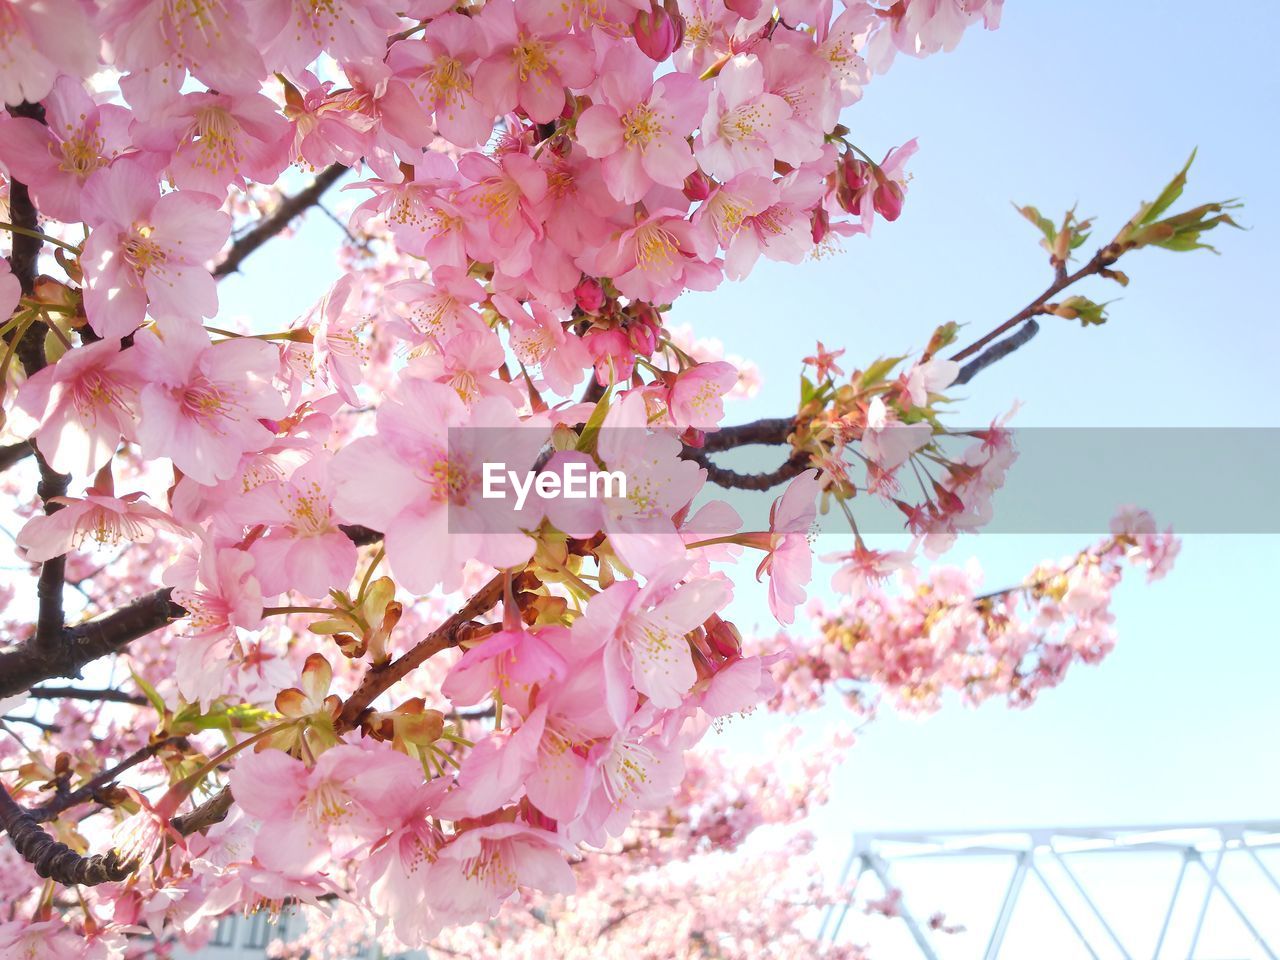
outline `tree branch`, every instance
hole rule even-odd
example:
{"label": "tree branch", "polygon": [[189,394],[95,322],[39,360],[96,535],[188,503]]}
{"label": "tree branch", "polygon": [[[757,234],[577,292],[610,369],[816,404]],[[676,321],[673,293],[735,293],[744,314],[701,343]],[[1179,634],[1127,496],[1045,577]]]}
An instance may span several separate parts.
{"label": "tree branch", "polygon": [[70,699],[94,702],[113,702],[144,706],[149,702],[144,696],[113,689],[90,689],[67,686],[38,686],[30,689],[27,694],[34,699]]}
{"label": "tree branch", "polygon": [[50,821],[65,810],[80,803],[96,799],[101,790],[115,781],[124,772],[152,758],[167,745],[186,741],[184,737],[167,737],[144,746],[113,766],[101,772],[76,789],[57,796],[45,803],[28,811],[33,820],[39,823]]}
{"label": "tree branch", "polygon": [[1010,336],[990,346],[982,353],[961,367],[954,384],[966,385],[971,379],[984,369],[1014,352],[1035,337],[1039,331],[1039,324],[1033,319],[1028,319],[1022,327]]}
{"label": "tree branch", "polygon": [[101,855],[85,857],[53,838],[41,828],[32,815],[17,804],[4,785],[0,783],[0,825],[9,835],[11,843],[20,855],[35,868],[38,875],[65,885],[81,885],[88,886],[124,880],[132,871],[133,865],[120,863],[114,851]]}
{"label": "tree branch", "polygon": [[[335,725],[340,734],[356,728],[374,699],[431,657],[464,641],[474,620],[494,607],[502,595],[504,574],[500,573],[489,581],[457,612],[444,621],[440,626],[403,655],[383,666],[370,668],[355,691],[346,701]],[[216,794],[196,807],[187,815],[173,818],[173,827],[184,836],[204,829],[224,819],[230,811],[233,798],[230,788],[224,787]]]}
{"label": "tree branch", "polygon": [[959,361],[971,356],[1002,335],[1022,323],[1046,312],[1045,308],[1052,297],[1086,277],[1102,273],[1119,259],[1120,252],[1113,243],[1099,249],[1087,263],[1074,273],[1068,274],[1063,270],[1057,271],[1053,283],[1038,297],[1009,319],[984,336],[951,356],[950,360]]}
{"label": "tree branch", "polygon": [[13,444],[0,447],[0,471],[6,470],[34,454],[34,445],[25,440]]}
{"label": "tree branch", "polygon": [[51,644],[42,646],[27,640],[8,652],[0,653],[0,696],[9,696],[25,692],[41,681],[55,677],[79,678],[79,669],[98,658],[118,652],[133,640],[159,629],[186,615],[186,609],[172,602],[170,588],[162,588],[104,616],[63,630]]}
{"label": "tree branch", "polygon": [[318,202],[323,195],[349,169],[342,164],[334,163],[319,173],[310,185],[291,197],[284,198],[272,212],[241,237],[233,242],[225,257],[216,265],[212,272],[214,277],[219,279],[231,273],[238,271],[242,262],[264,244],[287,227],[294,218]]}

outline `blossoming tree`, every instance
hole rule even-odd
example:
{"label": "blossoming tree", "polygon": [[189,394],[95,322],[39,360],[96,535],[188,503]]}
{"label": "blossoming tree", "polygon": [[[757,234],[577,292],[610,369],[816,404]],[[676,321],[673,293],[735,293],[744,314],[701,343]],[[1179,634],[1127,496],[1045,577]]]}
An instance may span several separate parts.
{"label": "blossoming tree", "polygon": [[[751,375],[666,321],[680,295],[746,277],[760,258],[795,263],[900,216],[913,141],[874,161],[839,121],[894,59],[951,49],[970,25],[997,26],[1002,0],[913,0],[833,6],[817,0],[347,1],[0,0],[0,161],[10,255],[0,263],[1,468],[17,556],[34,580],[0,584],[1,957],[141,958],[200,943],[224,913],[296,905],[312,913],[303,955],[342,951],[351,932],[476,956],[796,956],[806,948],[802,916],[829,894],[779,861],[722,860],[760,823],[795,824],[823,794],[830,749],[786,775],[766,765],[738,770],[697,745],[713,722],[758,707],[792,713],[838,697],[864,712],[880,697],[928,710],[946,690],[1022,703],[1111,648],[1110,593],[1127,565],[1161,576],[1178,546],[1139,510],[1119,514],[1107,539],[1004,590],[985,593],[972,571],[916,568],[984,521],[1015,452],[1005,423],[955,437],[940,416],[946,393],[1027,342],[1044,315],[1102,323],[1105,306],[1072,288],[1085,279],[1127,284],[1115,263],[1142,246],[1188,251],[1231,216],[1220,202],[1173,213],[1187,170],[1086,259],[1091,223],[1022,210],[1043,235],[1053,278],[1025,309],[966,346],[948,323],[914,357],[849,361],[822,344],[808,357],[798,409],[726,427],[723,398],[749,388]],[[218,321],[218,285],[341,181],[359,196],[331,288],[294,323]],[[811,529],[820,511],[848,525],[827,571],[845,601],[778,635],[744,639],[734,623],[735,570],[750,562],[779,624],[791,628],[813,572]],[[572,505],[539,495],[517,510],[486,503],[485,465],[495,461],[554,478],[588,466],[624,475],[627,487]],[[869,496],[897,506],[915,543],[909,552],[875,551],[859,536],[855,508]],[[742,474],[715,462],[717,453],[761,443],[780,450],[775,469]],[[772,508],[744,517],[716,496],[720,489],[754,490]]]}

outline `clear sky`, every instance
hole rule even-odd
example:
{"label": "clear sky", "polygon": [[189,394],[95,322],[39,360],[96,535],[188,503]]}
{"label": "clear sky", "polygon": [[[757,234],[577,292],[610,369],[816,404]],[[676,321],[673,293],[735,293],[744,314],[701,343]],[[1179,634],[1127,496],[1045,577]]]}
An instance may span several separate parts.
{"label": "clear sky", "polygon": [[[1274,66],[1280,7],[1266,0],[1230,3],[1009,0],[999,32],[970,31],[956,52],[921,61],[902,58],[846,116],[855,141],[874,156],[916,135],[921,142],[905,212],[896,224],[878,223],[873,238],[848,241],[844,256],[797,267],[765,263],[746,281],[682,301],[675,316],[758,363],[766,380],[758,398],[731,408],[733,421],[794,410],[798,361],[818,339],[846,348],[853,364],[918,349],[936,324],[953,319],[983,333],[1030,301],[1050,279],[1035,233],[1009,205],[1034,203],[1052,216],[1078,201],[1080,213],[1098,215],[1098,238],[1115,230],[1176,171],[1194,146],[1200,150],[1184,203],[1242,196],[1248,232],[1215,234],[1222,256],[1142,251],[1122,264],[1133,280],[1101,329],[1046,318],[1035,342],[973,381],[955,415],[956,423],[984,422],[1022,400],[1017,426],[1280,426],[1274,396],[1280,335],[1270,282],[1280,258],[1280,194],[1275,178],[1280,80]],[[1133,577],[1116,596],[1120,646],[1099,668],[1080,668],[1028,712],[953,706],[925,722],[883,715],[865,732],[838,780],[832,806],[816,822],[833,862],[841,860],[852,830],[1182,821],[1280,817],[1280,774],[1275,741],[1280,724],[1280,633],[1273,613],[1280,567],[1280,541],[1275,536],[1189,537],[1173,575],[1152,587]],[[287,322],[314,298],[333,274],[324,250],[335,228],[315,215],[302,233],[317,252],[316,270],[284,274],[297,261],[263,252],[223,285],[224,308]],[[994,587],[1014,581],[1042,557],[1066,555],[1085,544],[1080,536],[970,538],[948,560],[979,557]],[[764,604],[744,585],[738,598],[765,623]],[[1030,931],[1026,943],[1035,956],[1055,955]],[[1231,496],[1232,464],[1222,464],[1222,495]],[[1108,483],[1107,464],[1096,464],[1096,484]],[[1103,299],[1119,292],[1101,283],[1092,289]]]}

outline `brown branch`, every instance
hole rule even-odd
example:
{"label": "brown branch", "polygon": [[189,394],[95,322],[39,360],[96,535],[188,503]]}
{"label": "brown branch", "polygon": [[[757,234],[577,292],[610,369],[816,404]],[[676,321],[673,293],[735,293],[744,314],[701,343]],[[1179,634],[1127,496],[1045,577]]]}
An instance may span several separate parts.
{"label": "brown branch", "polygon": [[0,825],[9,835],[10,841],[21,856],[34,867],[38,875],[65,885],[81,885],[88,886],[124,880],[132,871],[134,864],[121,864],[114,850],[104,855],[82,856],[44,831],[30,813],[17,804],[4,786],[0,783]]}
{"label": "brown branch", "polygon": [[703,453],[713,453],[748,445],[760,444],[765,445],[777,445],[786,443],[795,426],[795,417],[783,417],[757,420],[749,423],[725,427],[713,432],[707,432],[703,446],[699,450]]}
{"label": "brown branch", "polygon": [[34,699],[70,699],[94,702],[112,702],[144,706],[149,702],[144,696],[113,689],[90,689],[67,686],[38,686],[30,689],[27,694]]}
{"label": "brown branch", "polygon": [[20,442],[0,447],[0,471],[6,470],[34,454],[34,445],[27,441]]}
{"label": "brown branch", "polygon": [[1089,276],[1100,274],[1119,259],[1120,250],[1112,244],[1098,250],[1090,260],[1076,272],[1067,275],[1063,270],[1056,271],[1054,280],[1045,291],[1024,308],[990,332],[951,356],[951,360],[959,361],[967,358],[1018,325],[1046,312],[1046,307],[1052,298],[1066,288]]}
{"label": "brown branch", "polygon": [[[39,234],[39,215],[26,185],[15,179],[9,182],[9,206],[13,224],[34,234],[12,233],[11,271],[18,280],[23,296],[33,296],[39,268],[38,264],[44,241]],[[53,641],[63,627],[63,588],[65,577],[65,555],[46,561],[42,566],[37,585],[38,617],[34,639],[38,646],[44,646]],[[15,352],[27,377],[33,376],[46,366],[44,343],[46,327],[39,323],[31,323],[17,344]],[[66,494],[70,478],[53,470],[37,450],[33,450],[39,465],[40,477],[38,492],[47,515],[56,512],[62,505],[50,501]],[[44,109],[37,104],[24,103],[10,110],[13,115],[44,122]]]}
{"label": "brown branch", "polygon": [[186,615],[185,609],[172,602],[170,588],[162,588],[102,617],[65,629],[48,645],[38,645],[29,640],[0,655],[0,696],[9,696],[25,692],[37,683],[55,677],[78,678],[82,667],[98,658],[118,652],[133,640],[166,626],[171,622]]}
{"label": "brown branch", "polygon": [[45,803],[28,811],[32,819],[39,823],[51,820],[67,809],[81,803],[97,799],[103,789],[114,782],[124,772],[152,758],[166,746],[173,743],[185,743],[185,737],[167,737],[144,746],[113,766],[101,772],[76,789],[59,795]]}
{"label": "brown branch", "polygon": [[268,241],[288,227],[293,219],[318,202],[325,192],[349,169],[342,164],[334,163],[319,173],[310,185],[292,196],[283,198],[277,207],[250,230],[232,243],[224,258],[216,265],[212,272],[214,277],[219,279],[238,270],[243,261]]}
{"label": "brown branch", "polygon": [[370,668],[357,688],[344,704],[337,722],[339,732],[354,729],[374,699],[427,660],[444,650],[455,646],[465,638],[466,632],[463,628],[495,606],[502,595],[504,574],[500,573],[489,581],[458,611],[447,619],[434,631],[401,656],[383,666]]}
{"label": "brown branch", "polygon": [[[500,573],[489,581],[457,612],[444,621],[440,626],[403,655],[387,664],[369,669],[357,688],[344,704],[335,726],[340,733],[355,729],[374,699],[417,667],[442,651],[456,646],[466,639],[474,620],[494,607],[502,595],[504,575]],[[184,836],[206,828],[224,819],[229,812],[233,799],[230,789],[226,787],[184,816],[175,817],[172,822],[175,829]]]}
{"label": "brown branch", "polygon": [[985,368],[1004,358],[1023,346],[1039,333],[1039,324],[1033,319],[1028,319],[1022,327],[1007,338],[991,345],[982,353],[962,366],[954,383],[958,385],[964,385]]}
{"label": "brown branch", "polygon": [[687,452],[684,457],[698,463],[707,471],[707,479],[720,487],[759,491],[767,490],[784,483],[810,468],[809,455],[800,452],[794,453],[775,470],[758,474],[746,474],[718,466],[698,451]]}

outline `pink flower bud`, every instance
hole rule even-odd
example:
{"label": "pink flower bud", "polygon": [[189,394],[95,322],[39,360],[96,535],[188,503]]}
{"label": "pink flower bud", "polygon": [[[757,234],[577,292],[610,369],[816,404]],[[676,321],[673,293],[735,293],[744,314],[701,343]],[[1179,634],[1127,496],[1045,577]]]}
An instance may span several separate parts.
{"label": "pink flower bud", "polygon": [[671,55],[683,42],[684,26],[683,18],[678,15],[673,16],[661,6],[654,6],[648,11],[643,11],[637,15],[632,25],[633,33],[637,45],[644,54],[654,61],[661,62]]}
{"label": "pink flower bud", "polygon": [[651,356],[657,346],[657,339],[655,331],[651,326],[645,323],[628,324],[627,331],[628,340],[637,354],[644,356]]}
{"label": "pink flower bud", "polygon": [[900,184],[891,180],[880,180],[873,194],[873,207],[887,221],[895,221],[901,214],[904,197],[904,192]]}
{"label": "pink flower bud", "polygon": [[697,169],[685,179],[683,190],[685,197],[693,202],[700,202],[706,200],[710,195],[714,184],[701,169]]}
{"label": "pink flower bud", "polygon": [[596,315],[603,306],[605,298],[603,289],[599,281],[593,278],[586,277],[582,279],[574,289],[575,300],[578,307],[586,313]]}

